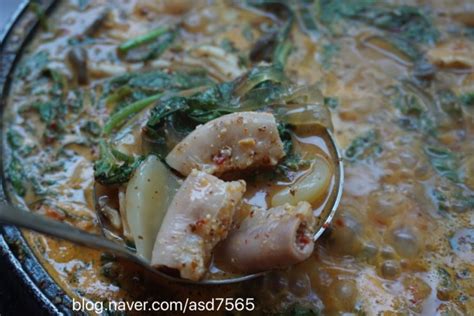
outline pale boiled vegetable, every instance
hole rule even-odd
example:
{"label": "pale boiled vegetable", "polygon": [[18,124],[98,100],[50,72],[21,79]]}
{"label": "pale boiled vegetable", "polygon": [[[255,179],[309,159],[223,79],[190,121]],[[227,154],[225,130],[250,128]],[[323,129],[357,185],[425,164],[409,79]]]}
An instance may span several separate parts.
{"label": "pale boiled vegetable", "polygon": [[310,203],[313,203],[321,198],[328,190],[332,174],[331,166],[327,160],[322,157],[318,156],[312,160],[311,166],[307,172],[292,184],[278,192],[273,196],[271,202],[273,207],[287,203],[294,205],[301,201],[306,201]]}
{"label": "pale boiled vegetable", "polygon": [[150,261],[153,247],[158,232],[167,209],[173,197],[179,186],[178,180],[156,156],[150,155],[137,169],[127,185],[125,199],[125,207],[127,222],[135,243],[137,254]]}

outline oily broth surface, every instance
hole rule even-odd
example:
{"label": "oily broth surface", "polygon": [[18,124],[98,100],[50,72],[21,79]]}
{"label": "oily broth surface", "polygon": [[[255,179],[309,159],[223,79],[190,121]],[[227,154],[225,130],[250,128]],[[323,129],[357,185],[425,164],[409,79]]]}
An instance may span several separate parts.
{"label": "oily broth surface", "polygon": [[[46,268],[68,294],[93,300],[152,300],[220,297],[225,296],[256,297],[262,310],[279,311],[294,303],[320,309],[327,314],[362,311],[370,315],[386,312],[434,314],[444,312],[467,315],[474,310],[473,263],[469,256],[459,255],[450,248],[449,240],[456,232],[473,226],[472,210],[461,212],[440,212],[431,194],[432,189],[451,185],[432,168],[424,152],[425,136],[405,129],[398,124],[398,114],[390,102],[386,88],[397,84],[399,78],[410,76],[410,67],[368,48],[360,43],[360,38],[369,28],[350,28],[346,36],[334,39],[340,47],[329,68],[321,66],[320,55],[323,48],[297,30],[293,30],[294,50],[290,56],[286,70],[291,78],[301,84],[321,81],[324,95],[337,96],[340,104],[332,113],[336,137],[342,148],[347,148],[357,135],[375,129],[382,140],[382,151],[370,159],[345,163],[346,180],[342,202],[330,231],[317,243],[315,253],[309,260],[285,271],[273,272],[262,279],[243,284],[221,287],[188,287],[156,280],[127,263],[113,261],[97,252],[31,233],[25,232],[28,241]],[[138,0],[134,1],[113,1],[122,13],[117,15],[115,28],[106,28],[88,48],[93,80],[82,111],[68,114],[65,141],[48,143],[42,137],[44,129],[36,114],[30,113],[19,115],[18,110],[31,101],[31,94],[25,94],[22,80],[14,80],[4,117],[4,128],[13,127],[24,136],[26,143],[39,146],[23,163],[44,180],[51,180],[48,186],[55,196],[41,201],[30,189],[22,200],[11,193],[12,199],[29,206],[34,210],[93,232],[99,232],[94,210],[92,159],[97,154],[94,147],[81,142],[77,129],[79,123],[90,119],[104,121],[111,109],[95,107],[94,98],[100,95],[100,89],[92,87],[104,78],[146,67],[155,67],[171,62],[187,48],[200,43],[218,44],[226,37],[239,49],[245,52],[252,44],[241,32],[247,27],[256,39],[260,35],[259,27],[271,20],[222,2],[207,6],[198,1],[191,4],[177,5]],[[161,21],[175,22],[187,7],[194,7],[186,23],[179,50],[166,52],[159,60],[148,65],[121,63],[114,50],[123,40],[144,33]],[[63,62],[69,38],[82,32],[94,16],[100,13],[106,1],[95,1],[86,12],[79,12],[74,1],[61,3],[51,18],[57,31],[56,35],[40,30],[26,51],[23,59],[41,50],[48,50],[53,58],[51,65],[66,70]],[[453,151],[472,158],[474,151],[474,124],[472,109],[465,112],[463,124],[449,123],[444,126],[440,138],[442,143]],[[444,0],[430,3],[444,42],[456,37],[446,32],[455,14],[462,12],[463,1],[457,6]],[[440,70],[435,80],[459,93],[474,90],[474,75],[471,71],[463,74]],[[50,165],[52,161],[63,161],[62,167],[52,171],[36,167]]]}

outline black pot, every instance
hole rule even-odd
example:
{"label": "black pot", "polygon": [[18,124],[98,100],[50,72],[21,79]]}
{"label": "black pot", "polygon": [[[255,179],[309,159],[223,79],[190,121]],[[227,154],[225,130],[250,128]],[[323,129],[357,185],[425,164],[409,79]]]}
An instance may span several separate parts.
{"label": "black pot", "polygon": [[[48,274],[34,255],[18,228],[9,226],[0,226],[0,315],[48,315],[73,314],[71,307],[71,300]],[[0,107],[2,115],[12,78],[12,72],[19,58],[24,47],[35,33],[38,22],[38,17],[31,8],[31,2],[35,3],[42,11],[46,13],[53,9],[56,0],[45,0],[31,1],[25,0],[13,15],[0,37]],[[3,174],[3,161],[1,164],[0,203],[9,203],[5,188],[5,178]],[[4,157],[0,152],[0,162]]]}

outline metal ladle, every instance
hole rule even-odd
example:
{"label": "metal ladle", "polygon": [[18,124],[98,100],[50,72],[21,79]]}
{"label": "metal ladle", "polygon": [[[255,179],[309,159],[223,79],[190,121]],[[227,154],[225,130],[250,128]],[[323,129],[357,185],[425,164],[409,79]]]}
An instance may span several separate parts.
{"label": "metal ladle", "polygon": [[[111,253],[121,258],[134,262],[165,279],[176,282],[196,284],[229,284],[249,280],[264,274],[264,272],[246,275],[240,275],[225,279],[205,279],[198,282],[174,277],[154,268],[145,260],[124,246],[108,239],[103,236],[88,233],[72,226],[34,213],[25,211],[11,205],[5,204],[0,206],[0,223],[17,226],[31,230],[87,247],[96,249]],[[319,217],[319,227],[314,236],[315,241],[319,238],[328,226],[334,215],[341,199],[344,178],[342,157],[331,132],[326,129],[327,134],[329,141],[329,150],[336,165],[335,172],[335,181],[325,208]]]}

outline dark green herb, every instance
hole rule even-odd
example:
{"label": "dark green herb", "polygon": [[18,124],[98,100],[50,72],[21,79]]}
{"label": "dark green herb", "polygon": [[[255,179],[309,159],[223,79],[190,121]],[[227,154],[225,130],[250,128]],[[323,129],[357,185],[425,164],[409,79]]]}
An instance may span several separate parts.
{"label": "dark green herb", "polygon": [[19,158],[15,154],[11,154],[11,159],[6,170],[6,176],[12,186],[14,190],[18,195],[23,196],[26,194],[25,182],[26,178],[26,173],[23,168],[23,164]]}
{"label": "dark green herb", "polygon": [[220,47],[224,49],[226,52],[231,53],[237,53],[238,51],[239,50],[235,47],[234,43],[227,38],[225,38],[221,41],[220,46]]}
{"label": "dark green herb", "polygon": [[463,105],[473,107],[474,105],[474,92],[467,92],[469,93],[462,94],[460,97],[460,99]]}
{"label": "dark green herb", "polygon": [[289,38],[290,32],[293,22],[292,15],[287,21],[283,27],[280,32],[277,33],[276,44],[273,54],[272,61],[275,66],[283,68],[285,67],[287,59],[292,49],[292,44]]}
{"label": "dark green herb", "polygon": [[329,43],[322,46],[322,51],[320,55],[320,62],[322,65],[324,69],[328,69],[331,67],[331,63],[336,54],[338,54],[340,50],[340,48],[337,44],[331,43]]}
{"label": "dark green herb", "polygon": [[82,131],[88,134],[93,137],[97,137],[101,135],[102,129],[101,127],[97,122],[93,121],[86,121],[81,127],[81,131]]}
{"label": "dark green herb", "polygon": [[324,105],[330,108],[331,109],[336,109],[339,105],[339,99],[336,97],[324,97]]}
{"label": "dark green herb", "polygon": [[309,36],[314,39],[318,39],[321,34],[315,12],[317,12],[317,2],[310,0],[298,0],[295,10],[295,14],[301,30]]}
{"label": "dark green herb", "polygon": [[33,79],[45,69],[49,62],[49,56],[48,52],[44,51],[39,51],[30,57],[20,64],[17,71],[17,75],[21,78],[24,79],[28,77],[28,79]]}
{"label": "dark green herb", "polygon": [[178,90],[190,89],[196,87],[214,84],[204,72],[189,72],[191,73],[175,72],[170,74],[159,71],[142,73],[133,75],[127,82],[131,89],[135,90],[139,90],[145,93],[153,93],[160,92],[166,89],[167,91],[171,89]]}
{"label": "dark green herb", "polygon": [[438,210],[439,211],[443,213],[449,211],[450,209],[450,205],[449,200],[445,194],[440,190],[436,189],[435,188],[432,192],[433,197],[437,206]]}
{"label": "dark green herb", "polygon": [[19,132],[12,128],[9,128],[7,132],[7,139],[8,143],[12,149],[16,149],[20,148],[23,144],[24,143],[24,139],[22,135]]}
{"label": "dark green herb", "polygon": [[130,104],[124,107],[117,112],[111,116],[109,118],[104,126],[103,131],[105,135],[109,134],[112,130],[118,127],[123,124],[125,120],[134,115],[138,113],[151,104],[159,99],[163,95],[160,93],[155,95],[145,98]]}
{"label": "dark green herb", "polygon": [[458,98],[452,91],[447,89],[442,89],[444,90],[437,91],[436,96],[437,96],[437,100],[440,106],[441,110],[448,114],[452,118],[456,120],[462,119],[463,114],[461,106]]}
{"label": "dark green herb", "polygon": [[290,155],[293,149],[292,136],[291,128],[289,124],[283,123],[280,122],[277,127],[278,127],[278,129],[279,135],[283,143],[283,146],[286,157]]}
{"label": "dark green herb", "polygon": [[439,211],[443,213],[452,211],[459,212],[463,212],[467,210],[472,210],[474,207],[474,195],[470,194],[460,186],[454,184],[450,187],[441,189],[442,188],[437,188],[432,191],[432,195]]}
{"label": "dark green herb", "polygon": [[145,61],[159,57],[172,44],[176,37],[176,31],[166,26],[161,26],[145,34],[129,40],[119,45],[118,50],[121,56],[123,56],[128,61]]}
{"label": "dark green herb", "polygon": [[399,110],[402,117],[400,121],[402,127],[411,130],[421,131],[427,135],[434,136],[437,134],[435,121],[427,107],[424,103],[421,96],[418,94],[408,90],[409,89],[396,88],[396,92],[392,99],[392,104]]}
{"label": "dark green herb", "polygon": [[374,130],[369,130],[369,131],[358,136],[352,141],[345,151],[345,156],[347,160],[352,161],[363,160],[369,157],[373,156],[377,156],[381,153],[383,149],[380,143],[379,138],[379,134]]}
{"label": "dark green herb", "polygon": [[139,36],[135,38],[128,40],[123,43],[119,45],[118,49],[120,53],[125,53],[132,49],[136,48],[143,45],[151,42],[155,40],[159,37],[169,32],[170,28],[166,26],[161,26],[157,28],[156,28],[145,34]]}
{"label": "dark green herb", "polygon": [[34,2],[30,2],[29,4],[29,8],[35,13],[38,19],[40,26],[44,29],[42,30],[48,31],[49,29],[49,25],[44,10],[39,3]]}
{"label": "dark green herb", "polygon": [[446,291],[450,291],[454,289],[455,287],[455,283],[454,283],[450,273],[445,269],[442,267],[438,267],[437,272],[439,280],[438,285],[438,290]]}
{"label": "dark green herb", "polygon": [[402,6],[404,5],[396,7],[387,7],[371,6],[357,12],[353,17],[376,27],[398,35],[403,38],[418,43],[424,43],[431,44],[435,43],[439,35],[439,33],[428,18],[421,12],[419,8],[412,6]]}
{"label": "dark green herb", "polygon": [[461,180],[458,174],[459,164],[458,158],[455,153],[454,153],[448,149],[439,147],[431,146],[425,146],[425,152],[429,159],[433,167],[439,175],[457,183]]}
{"label": "dark green herb", "polygon": [[100,155],[99,159],[95,161],[94,168],[94,174],[95,180],[104,185],[110,185],[124,183],[129,180],[133,172],[140,164],[144,158],[142,157],[131,157],[114,149],[108,144],[104,140],[100,140],[99,143]]}
{"label": "dark green herb", "polygon": [[320,21],[325,25],[332,27],[334,23],[339,21],[344,18],[349,18],[354,17],[368,7],[375,1],[371,0],[320,0],[315,13]]}
{"label": "dark green herb", "polygon": [[[262,107],[273,100],[274,95],[272,94],[275,88],[273,83],[277,84],[281,82],[285,79],[281,69],[277,67],[256,67],[251,70],[245,75],[233,81],[216,84],[205,90],[188,97],[183,97],[179,96],[171,97],[160,102],[152,109],[149,120],[147,124],[148,128],[154,129],[162,122],[164,118],[177,112],[184,114],[190,119],[198,123],[203,123],[216,118],[224,114],[242,110],[254,110]],[[266,88],[267,94],[262,94],[263,90],[259,90],[260,97],[264,97],[267,102],[259,103],[250,102],[248,98],[252,89],[260,87],[265,83],[271,84]]]}
{"label": "dark green herb", "polygon": [[417,45],[415,45],[411,42],[405,38],[397,35],[392,35],[383,39],[387,41],[397,50],[408,57],[411,61],[416,62],[416,60],[420,59],[422,55],[422,53]]}

